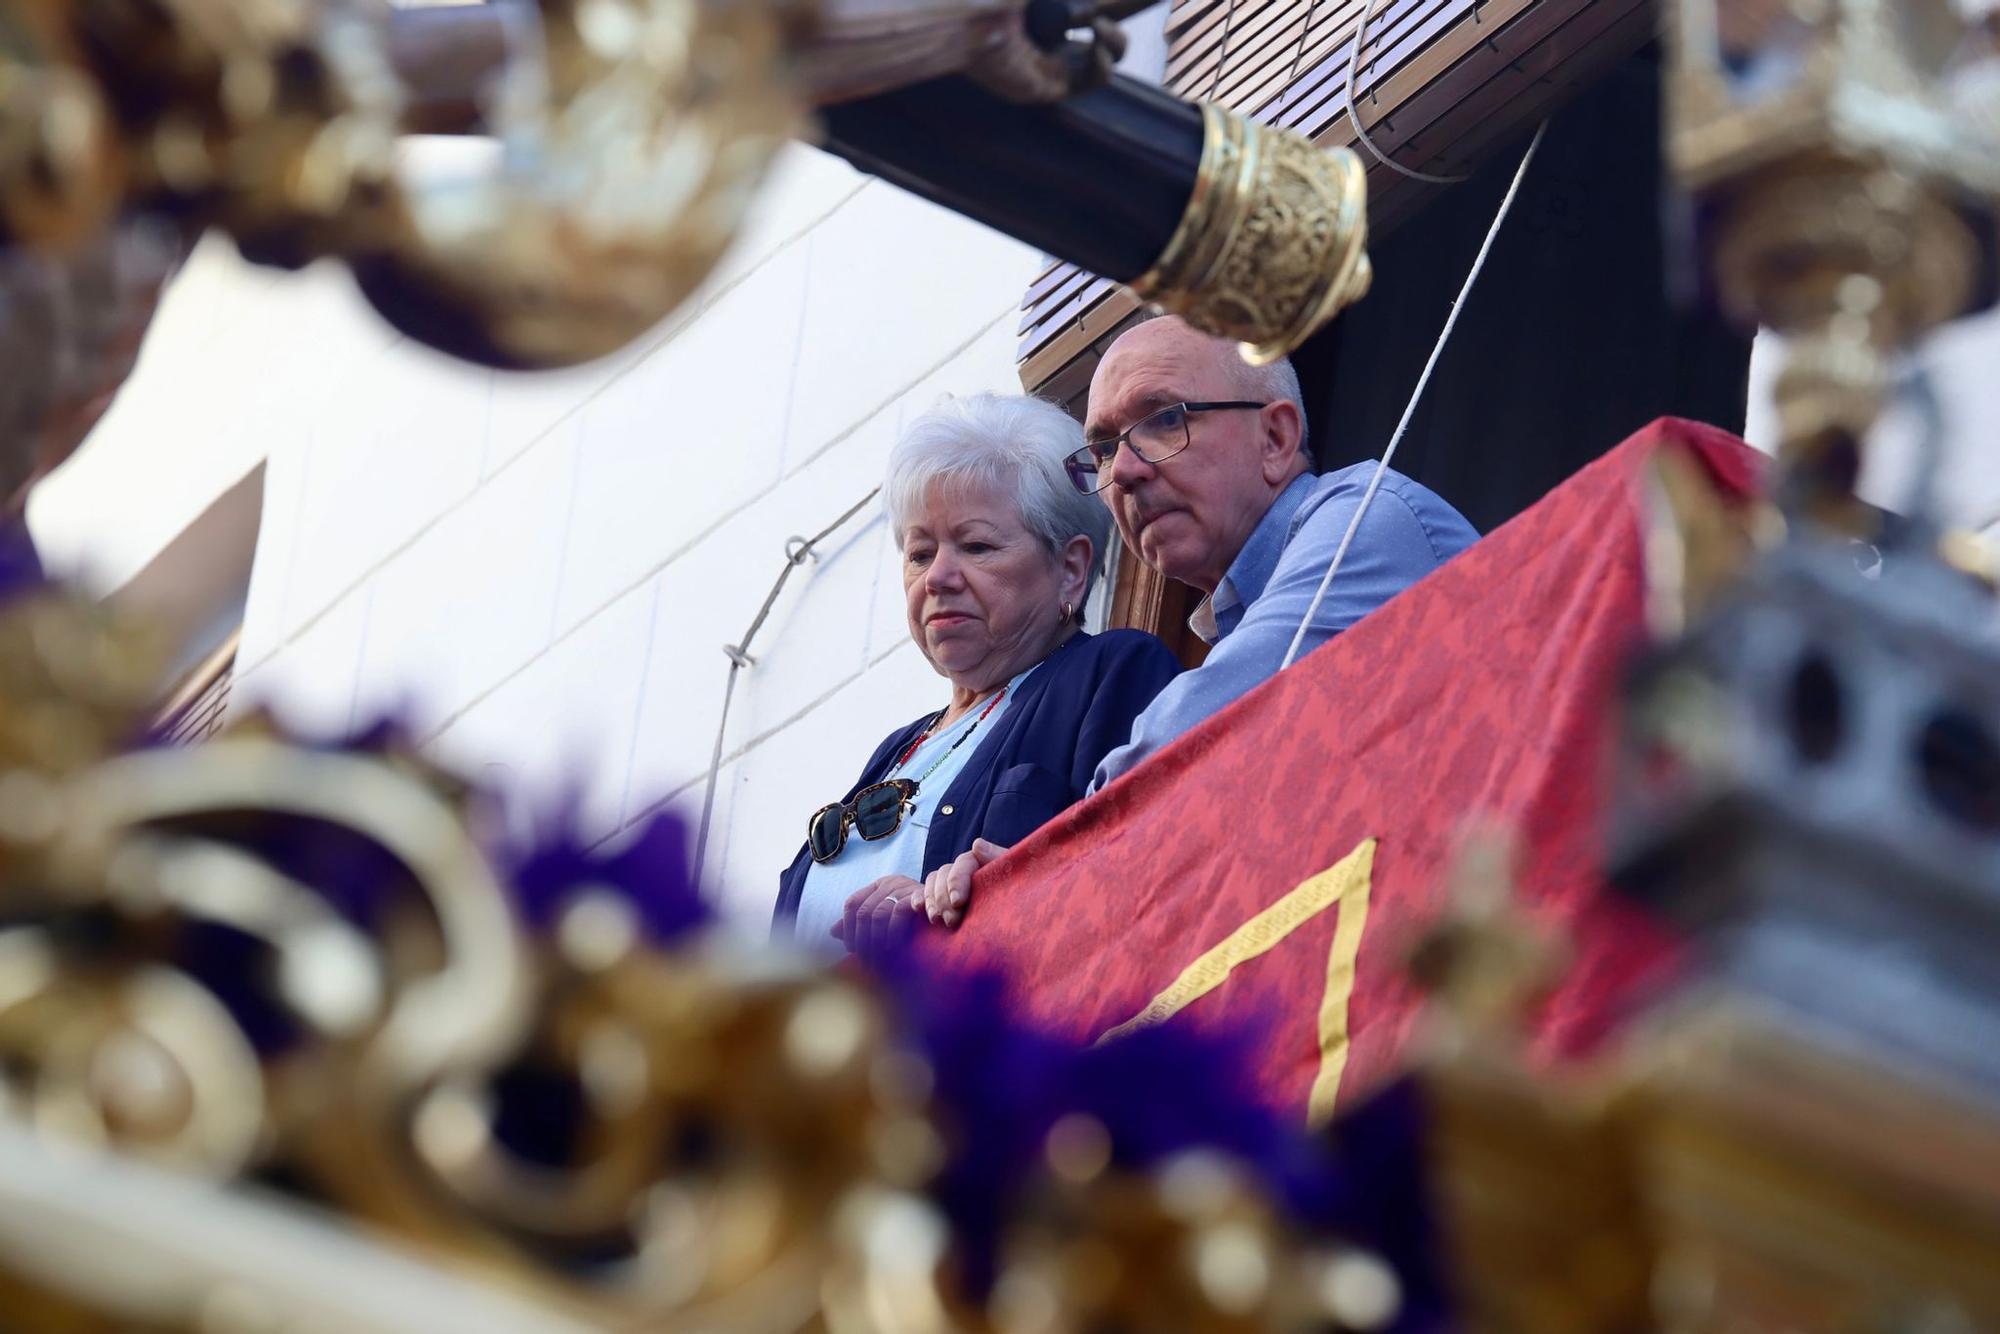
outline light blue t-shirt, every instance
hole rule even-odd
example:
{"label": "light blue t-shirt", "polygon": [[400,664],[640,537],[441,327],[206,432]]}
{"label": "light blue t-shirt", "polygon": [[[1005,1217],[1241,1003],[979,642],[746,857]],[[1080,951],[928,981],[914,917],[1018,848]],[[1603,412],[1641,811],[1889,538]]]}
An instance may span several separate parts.
{"label": "light blue t-shirt", "polygon": [[[923,857],[933,814],[957,776],[998,731],[995,727],[1034,667],[1015,676],[989,714],[983,704],[924,741],[910,757],[883,777],[918,777],[919,790],[901,824],[890,836],[875,841],[862,840],[851,826],[842,850],[830,862],[809,864],[795,920],[795,941],[808,950],[841,953],[845,947],[831,935],[831,928],[843,917],[846,901],[855,892],[885,876],[900,875],[919,881],[924,877]],[[983,735],[970,737],[953,751],[952,746],[974,726]],[[934,762],[939,767],[924,777]]]}

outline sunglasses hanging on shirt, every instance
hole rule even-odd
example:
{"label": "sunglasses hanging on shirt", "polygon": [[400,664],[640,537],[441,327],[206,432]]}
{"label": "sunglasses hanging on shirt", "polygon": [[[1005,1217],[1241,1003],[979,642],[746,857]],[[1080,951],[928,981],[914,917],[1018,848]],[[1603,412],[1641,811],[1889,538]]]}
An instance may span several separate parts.
{"label": "sunglasses hanging on shirt", "polygon": [[[844,847],[850,826],[865,841],[875,841],[894,834],[911,811],[920,787],[971,736],[1000,703],[1007,693],[1004,686],[959,736],[946,748],[918,778],[892,778],[864,787],[850,801],[827,804],[815,812],[809,820],[808,843],[814,861],[824,864],[838,855]],[[932,735],[945,714],[941,710],[897,761],[897,769],[906,764]]]}

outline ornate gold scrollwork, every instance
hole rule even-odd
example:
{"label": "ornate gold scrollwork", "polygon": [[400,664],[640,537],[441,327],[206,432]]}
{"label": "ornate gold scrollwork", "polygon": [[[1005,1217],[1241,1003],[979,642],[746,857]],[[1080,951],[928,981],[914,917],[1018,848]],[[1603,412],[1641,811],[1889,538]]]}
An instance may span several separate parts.
{"label": "ornate gold scrollwork", "polygon": [[1196,184],[1180,224],[1154,268],[1130,284],[1138,296],[1211,332],[1243,341],[1245,359],[1261,364],[1287,354],[1341,310],[1364,296],[1373,277],[1367,255],[1366,182],[1361,160],[1344,147],[1324,151],[1299,136],[1235,115],[1212,104],[1204,105],[1204,143]]}
{"label": "ornate gold scrollwork", "polygon": [[482,30],[479,60],[500,60],[480,121],[499,144],[456,177],[414,173],[398,140],[414,101],[397,68],[390,12],[376,0],[130,0],[21,0],[0,21],[0,241],[73,250],[129,208],[229,231],[253,259],[294,267],[328,255],[346,260],[377,310],[414,338],[479,363],[528,368],[580,363],[626,346],[663,320],[705,279],[735,234],[775,152],[807,125],[807,106],[961,70],[1014,100],[1056,100],[1106,77],[1123,38],[1100,5],[1068,14],[1078,33],[1030,34],[1023,0],[534,0],[464,7]]}
{"label": "ornate gold scrollwork", "polygon": [[10,238],[61,250],[102,229],[120,208],[154,209],[231,232],[254,258],[295,266],[329,254],[346,258],[377,308],[411,335],[476,361],[522,367],[565,365],[610,353],[659,323],[706,276],[732,237],[772,155],[804,122],[804,99],[790,59],[813,15],[805,0],[731,4],[702,0],[558,0],[508,8],[518,40],[487,119],[499,149],[461,179],[413,179],[397,148],[407,96],[391,59],[387,11],[354,2],[299,5],[273,0],[135,0],[131,4],[40,3],[11,6],[0,34],[0,217]]}
{"label": "ornate gold scrollwork", "polygon": [[[194,747],[113,755],[149,679],[135,644],[95,609],[37,596],[0,616],[0,1124],[140,1158],[236,1187],[252,1172],[278,1172],[300,1193],[553,1311],[608,1329],[671,1320],[677,1327],[793,1331],[812,1318],[823,1274],[855,1232],[832,1225],[851,1194],[917,1187],[937,1160],[923,1080],[891,1042],[881,1001],[860,984],[786,961],[740,958],[699,935],[669,950],[645,942],[626,900],[578,882],[546,937],[527,932],[452,787],[409,756],[299,748],[252,731]],[[0,1230],[0,1298],[63,1313],[92,1309],[192,1329],[238,1285],[276,1303],[325,1298],[257,1273],[183,1281],[149,1292],[94,1282],[89,1262],[29,1263],[33,1240]],[[523,1149],[492,1116],[509,1082],[525,1078],[577,1093],[577,1105],[529,1129],[553,1143]],[[231,1192],[196,1207],[195,1232],[239,1229],[256,1210]],[[301,825],[339,834],[346,852],[293,865]],[[362,844],[377,885],[313,881],[311,867],[355,869]],[[235,944],[221,968],[201,963],[218,935]],[[280,1235],[295,1226],[288,1207],[268,1202]],[[38,1186],[0,1196],[39,1209]]]}
{"label": "ornate gold scrollwork", "polygon": [[665,318],[701,283],[732,239],[772,157],[803,124],[803,101],[790,79],[785,55],[790,33],[808,17],[805,5],[653,0],[630,5],[597,0],[591,4],[543,7],[542,42],[546,52],[546,105],[518,86],[500,102],[494,122],[503,144],[497,170],[460,186],[412,192],[396,214],[379,257],[354,260],[365,293],[393,322],[431,341],[494,363],[539,366],[595,358],[626,345]]}

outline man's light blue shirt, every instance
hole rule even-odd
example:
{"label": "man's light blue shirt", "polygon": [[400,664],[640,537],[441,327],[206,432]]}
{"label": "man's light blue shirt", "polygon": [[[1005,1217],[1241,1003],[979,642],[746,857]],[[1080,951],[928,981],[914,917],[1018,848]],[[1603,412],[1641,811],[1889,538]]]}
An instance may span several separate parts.
{"label": "man's light blue shirt", "polygon": [[[1372,461],[1325,474],[1300,476],[1279,494],[1231,565],[1219,586],[1191,617],[1190,626],[1212,646],[1204,665],[1172,681],[1135,720],[1131,741],[1107,755],[1096,770],[1092,790],[1102,787],[1178,736],[1276,673],[1376,469]],[[1456,510],[1430,490],[1391,469],[1385,477],[1303,641],[1300,656],[1345,629],[1473,543],[1478,535]]]}

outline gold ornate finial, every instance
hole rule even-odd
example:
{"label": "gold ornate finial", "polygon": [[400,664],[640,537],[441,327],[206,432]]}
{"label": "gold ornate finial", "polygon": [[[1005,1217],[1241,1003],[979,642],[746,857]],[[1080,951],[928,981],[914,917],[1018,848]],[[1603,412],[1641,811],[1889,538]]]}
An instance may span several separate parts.
{"label": "gold ornate finial", "polygon": [[1930,331],[1980,301],[1983,239],[2000,199],[2000,122],[1990,112],[2000,57],[1950,0],[1823,0],[1794,4],[1677,0],[1665,25],[1671,51],[1669,150],[1681,184],[1698,198],[1707,261],[1720,303],[1737,319],[1783,332],[1790,342],[1776,389],[1782,436],[1777,494],[1787,509],[1854,532],[1866,521],[1850,501],[1861,443],[1887,398],[1895,359]]}
{"label": "gold ornate finial", "polygon": [[1131,284],[1136,295],[1213,334],[1242,340],[1245,359],[1259,365],[1290,353],[1341,310],[1364,296],[1373,277],[1366,251],[1366,177],[1360,160],[1347,148],[1321,149],[1302,137],[1205,104],[1204,143],[1196,183],[1179,226],[1154,267]]}

